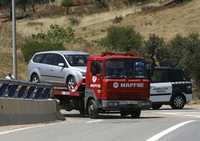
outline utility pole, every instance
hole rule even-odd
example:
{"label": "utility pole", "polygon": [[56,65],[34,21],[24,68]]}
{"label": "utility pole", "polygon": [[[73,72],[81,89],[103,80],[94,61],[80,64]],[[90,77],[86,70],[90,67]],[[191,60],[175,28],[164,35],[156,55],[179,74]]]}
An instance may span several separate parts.
{"label": "utility pole", "polygon": [[16,11],[15,7],[16,5],[15,0],[12,0],[12,47],[13,61],[13,74],[16,80],[18,78],[17,73],[17,56],[16,41]]}

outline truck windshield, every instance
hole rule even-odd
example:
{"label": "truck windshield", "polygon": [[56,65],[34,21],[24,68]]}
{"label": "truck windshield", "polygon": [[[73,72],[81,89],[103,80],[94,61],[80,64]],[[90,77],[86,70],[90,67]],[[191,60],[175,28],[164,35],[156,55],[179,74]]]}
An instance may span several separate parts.
{"label": "truck windshield", "polygon": [[88,55],[65,55],[65,57],[70,65],[73,66],[86,66],[87,62]]}
{"label": "truck windshield", "polygon": [[146,67],[144,60],[140,59],[113,59],[106,61],[106,78],[147,78],[147,74]]}

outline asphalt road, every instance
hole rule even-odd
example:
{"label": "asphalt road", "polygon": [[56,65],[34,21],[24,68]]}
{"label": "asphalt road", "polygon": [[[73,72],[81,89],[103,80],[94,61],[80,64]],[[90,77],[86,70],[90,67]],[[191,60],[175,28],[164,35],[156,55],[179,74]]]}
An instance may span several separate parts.
{"label": "asphalt road", "polygon": [[82,118],[75,112],[63,112],[66,117],[66,121],[46,124],[28,125],[12,126],[0,127],[0,140],[3,141],[67,141],[158,141],[200,141],[200,135],[199,133],[200,129],[200,108],[186,108],[183,110],[172,110],[168,108],[163,109],[154,111],[154,110],[143,111],[140,119],[132,119],[128,117],[124,119],[120,118],[119,114],[107,115],[101,115],[101,118],[96,120],[92,120],[88,118]]}

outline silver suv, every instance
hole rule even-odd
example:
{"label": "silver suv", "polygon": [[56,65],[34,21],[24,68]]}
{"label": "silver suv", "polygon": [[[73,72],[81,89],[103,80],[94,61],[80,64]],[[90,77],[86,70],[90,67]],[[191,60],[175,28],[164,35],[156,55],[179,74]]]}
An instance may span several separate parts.
{"label": "silver suv", "polygon": [[28,76],[30,81],[38,83],[39,82],[46,82],[56,84],[66,85],[69,89],[73,89],[76,82],[77,83],[81,81],[81,80],[85,79],[86,67],[87,59],[89,55],[87,54],[89,53],[74,51],[48,51],[46,52],[39,52],[33,55],[33,56],[28,65]]}

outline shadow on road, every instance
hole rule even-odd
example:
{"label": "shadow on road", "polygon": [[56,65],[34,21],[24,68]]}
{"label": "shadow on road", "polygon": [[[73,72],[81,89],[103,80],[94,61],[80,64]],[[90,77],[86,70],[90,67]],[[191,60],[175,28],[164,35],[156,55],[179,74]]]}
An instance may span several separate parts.
{"label": "shadow on road", "polygon": [[[98,118],[99,119],[136,119],[138,118],[133,118],[129,115],[125,117],[121,117],[120,114],[100,114]],[[73,118],[71,117],[76,118],[90,118],[86,115],[87,116],[81,116],[80,114],[76,113],[66,113],[68,114],[63,114],[63,116],[67,118],[68,117]],[[150,116],[148,117],[142,116],[139,118],[137,119],[152,119],[163,118],[165,117],[157,116]]]}

